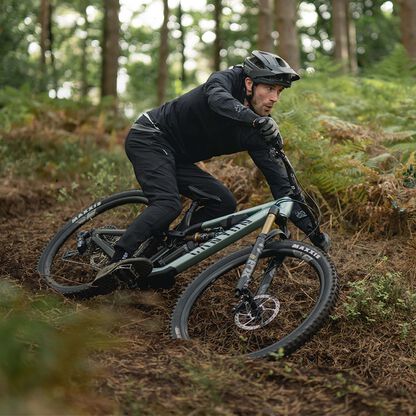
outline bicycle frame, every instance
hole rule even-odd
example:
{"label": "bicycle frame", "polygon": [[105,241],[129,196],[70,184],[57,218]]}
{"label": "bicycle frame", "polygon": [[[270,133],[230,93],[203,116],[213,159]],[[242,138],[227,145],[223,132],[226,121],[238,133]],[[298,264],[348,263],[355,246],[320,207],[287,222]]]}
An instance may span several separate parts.
{"label": "bicycle frame", "polygon": [[248,214],[249,216],[230,228],[222,232],[218,235],[187,253],[169,263],[162,267],[154,268],[149,277],[157,275],[172,274],[176,274],[180,273],[240,239],[263,225],[271,207],[277,206],[280,216],[288,218],[292,210],[293,202],[291,198],[286,196],[275,201],[270,202],[231,214],[207,221],[201,224],[202,231],[214,228],[224,220],[238,216],[242,214]]}

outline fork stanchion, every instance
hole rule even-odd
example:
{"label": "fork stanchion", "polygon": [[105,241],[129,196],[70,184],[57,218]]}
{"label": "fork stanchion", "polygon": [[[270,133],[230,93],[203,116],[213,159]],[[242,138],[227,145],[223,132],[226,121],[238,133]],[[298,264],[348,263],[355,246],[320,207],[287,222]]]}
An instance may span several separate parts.
{"label": "fork stanchion", "polygon": [[251,276],[252,276],[259,259],[264,249],[265,242],[267,235],[275,222],[277,216],[279,212],[279,208],[277,206],[273,205],[270,209],[267,217],[264,224],[261,232],[258,236],[251,252],[246,262],[245,266],[238,283],[237,284],[235,292],[236,297],[240,297],[248,286],[250,282]]}
{"label": "fork stanchion", "polygon": [[262,229],[261,234],[268,234],[272,227],[275,221],[276,217],[276,215],[272,213],[269,213],[264,224]]}

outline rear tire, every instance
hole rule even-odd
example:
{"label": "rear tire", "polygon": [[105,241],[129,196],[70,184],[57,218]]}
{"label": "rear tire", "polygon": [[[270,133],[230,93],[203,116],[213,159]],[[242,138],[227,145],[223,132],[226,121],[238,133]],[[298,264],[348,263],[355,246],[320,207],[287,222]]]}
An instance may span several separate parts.
{"label": "rear tire", "polygon": [[[256,291],[263,271],[274,257],[285,257],[283,264],[276,272],[268,291],[270,298],[268,304],[271,309],[268,319],[262,327],[250,330],[243,328],[239,320],[235,318],[233,308],[239,301],[234,294],[236,284],[252,248],[247,248],[232,254],[213,265],[197,277],[183,292],[173,312],[171,323],[171,334],[173,338],[188,339],[197,339],[207,344],[209,348],[217,353],[221,353],[262,357],[274,352],[284,355],[292,353],[310,339],[319,329],[329,315],[337,299],[338,289],[337,275],[333,264],[327,255],[315,247],[295,241],[285,240],[267,244],[256,268],[249,288]],[[259,302],[263,302],[265,297],[259,297]]]}
{"label": "rear tire", "polygon": [[[91,285],[98,271],[108,263],[109,255],[105,253],[97,246],[91,243],[84,254],[80,254],[77,249],[77,237],[80,232],[98,228],[110,228],[125,229],[149,203],[142,191],[132,190],[115,194],[95,203],[75,216],[65,224],[52,239],[43,251],[38,264],[38,272],[48,285],[56,291],[66,296],[81,298],[87,298],[99,294],[96,287]],[[109,236],[105,239],[113,247],[120,236]]]}

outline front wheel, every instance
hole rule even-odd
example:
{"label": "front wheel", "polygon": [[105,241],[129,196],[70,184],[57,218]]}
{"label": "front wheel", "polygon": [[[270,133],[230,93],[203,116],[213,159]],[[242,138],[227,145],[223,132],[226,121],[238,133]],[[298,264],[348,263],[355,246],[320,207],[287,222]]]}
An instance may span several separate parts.
{"label": "front wheel", "polygon": [[[235,289],[248,257],[251,252],[251,247],[238,251],[210,267],[193,281],[182,294],[173,312],[171,324],[171,334],[174,338],[189,339],[197,339],[207,344],[212,351],[222,354],[248,355],[252,357],[262,357],[274,352],[287,355],[299,348],[315,334],[329,315],[337,299],[338,286],[335,268],[327,255],[315,247],[295,241],[287,240],[269,243],[263,251],[254,273],[249,287],[262,316],[254,320],[250,311],[246,308],[236,307],[240,302],[235,296]],[[260,287],[266,273],[274,275],[265,294]],[[280,264],[273,273],[275,262]]]}

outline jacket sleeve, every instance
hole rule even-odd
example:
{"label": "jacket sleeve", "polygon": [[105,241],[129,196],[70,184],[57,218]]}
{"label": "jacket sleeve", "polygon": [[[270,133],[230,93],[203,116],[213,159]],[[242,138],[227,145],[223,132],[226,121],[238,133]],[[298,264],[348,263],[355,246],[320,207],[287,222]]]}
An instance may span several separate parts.
{"label": "jacket sleeve", "polygon": [[292,193],[292,191],[286,170],[283,162],[279,159],[275,159],[271,157],[269,148],[265,146],[254,150],[249,150],[249,154],[256,165],[264,175],[274,198],[277,199]]}
{"label": "jacket sleeve", "polygon": [[296,200],[290,218],[292,222],[308,235],[314,230],[316,229],[316,224],[314,219],[309,217],[308,215],[302,207],[305,202],[304,196],[300,194],[294,195],[284,164],[280,159],[276,159],[271,157],[269,148],[264,147],[260,149],[249,150],[250,155],[256,165],[261,171],[265,177],[274,198],[277,199],[289,195]]}
{"label": "jacket sleeve", "polygon": [[207,97],[209,106],[213,111],[222,116],[244,123],[251,125],[258,115],[250,109],[246,107],[237,99],[232,95],[233,87],[236,83],[237,79],[240,75],[232,70],[227,70],[213,73],[204,85],[204,91]]}

